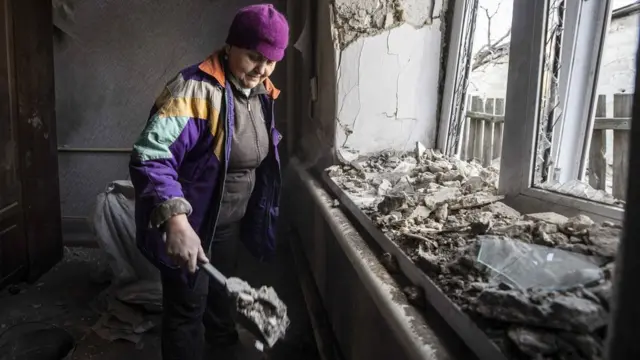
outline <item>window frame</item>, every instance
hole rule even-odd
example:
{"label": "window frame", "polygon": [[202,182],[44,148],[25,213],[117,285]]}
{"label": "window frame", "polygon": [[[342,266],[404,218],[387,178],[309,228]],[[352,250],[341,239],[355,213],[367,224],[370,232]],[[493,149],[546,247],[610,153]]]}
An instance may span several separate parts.
{"label": "window frame", "polygon": [[[506,196],[505,201],[516,209],[529,211],[554,211],[568,216],[583,213],[598,221],[608,220],[618,222],[622,221],[624,212],[622,208],[545,190],[533,186],[537,133],[540,111],[544,47],[549,0],[514,0],[507,88],[504,131],[500,169],[499,192]],[[584,157],[589,145],[588,131],[592,129],[594,95],[590,101],[584,101],[574,116],[584,116],[586,107],[589,115],[589,125],[583,128],[577,137],[583,142],[579,166],[584,166]],[[594,40],[600,43],[598,50],[598,57],[595,62],[596,69],[599,67],[602,47],[608,24],[608,18],[600,29],[600,37]],[[585,28],[597,26],[598,21],[576,21],[576,32],[578,39]],[[585,82],[584,77],[564,76],[566,83],[559,85],[568,95],[571,88],[572,80]],[[563,53],[570,50],[569,56],[576,56],[575,39],[563,45]],[[597,74],[588,73],[587,84],[593,94],[597,83]],[[607,11],[600,13],[600,17],[610,17],[610,1],[605,1]],[[584,1],[579,1],[583,5],[578,14],[593,8],[585,6]],[[594,67],[594,62],[584,62],[582,66]],[[578,51],[589,45],[578,42]],[[566,97],[560,101],[566,106],[570,105]],[[600,3],[590,1],[586,3]]]}
{"label": "window frame", "polygon": [[[552,146],[554,150],[552,155],[556,166],[560,171],[555,176],[559,182],[566,182],[575,179],[583,180],[585,175],[589,146],[593,129],[597,95],[597,81],[599,77],[601,60],[604,49],[606,34],[610,24],[612,0],[601,0],[599,1],[567,1],[564,35],[565,40],[562,46],[562,64],[567,64],[568,71],[561,72],[561,102],[563,111],[558,136],[554,135]],[[577,152],[582,156],[576,157]]]}
{"label": "window frame", "polygon": [[[460,140],[454,150],[451,143],[454,139],[450,139],[450,128],[456,121],[461,122],[465,119],[464,112],[466,108],[466,90],[463,94],[461,99],[456,87],[461,86],[467,88],[470,74],[470,66],[472,59],[472,52],[473,34],[475,27],[475,13],[479,0],[458,0],[453,2],[454,7],[451,25],[451,32],[449,40],[449,51],[447,55],[447,63],[446,67],[442,101],[440,107],[440,118],[436,144],[437,148],[450,155],[459,154]],[[470,31],[471,32],[470,43],[465,40]],[[461,105],[456,108],[456,104]]]}

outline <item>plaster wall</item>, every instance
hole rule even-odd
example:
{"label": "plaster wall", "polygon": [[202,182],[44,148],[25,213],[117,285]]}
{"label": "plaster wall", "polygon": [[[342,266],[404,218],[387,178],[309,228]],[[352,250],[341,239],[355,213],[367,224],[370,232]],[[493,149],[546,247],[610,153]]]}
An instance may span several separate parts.
{"label": "plaster wall", "polygon": [[372,1],[336,0],[333,16],[333,35],[336,63],[336,148],[345,147],[366,153],[389,149],[403,150],[413,148],[415,141],[421,141],[426,147],[434,147],[437,128],[438,92],[440,75],[441,51],[444,28],[441,18],[444,11],[443,0]]}

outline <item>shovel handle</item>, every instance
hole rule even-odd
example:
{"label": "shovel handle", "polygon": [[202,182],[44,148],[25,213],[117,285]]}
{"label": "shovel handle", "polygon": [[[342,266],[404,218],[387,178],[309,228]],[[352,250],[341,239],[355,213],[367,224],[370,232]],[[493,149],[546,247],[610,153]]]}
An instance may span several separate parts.
{"label": "shovel handle", "polygon": [[209,263],[199,263],[199,268],[205,272],[215,281],[221,285],[221,286],[226,287],[227,278],[219,271],[212,265]]}

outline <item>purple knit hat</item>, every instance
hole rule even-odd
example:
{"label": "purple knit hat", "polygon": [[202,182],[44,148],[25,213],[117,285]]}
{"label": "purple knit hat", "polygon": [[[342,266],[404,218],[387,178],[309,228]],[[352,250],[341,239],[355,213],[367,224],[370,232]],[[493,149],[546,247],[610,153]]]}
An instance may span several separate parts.
{"label": "purple knit hat", "polygon": [[257,51],[270,60],[275,61],[280,61],[284,56],[284,52],[288,44],[289,36],[289,25],[284,15],[277,11],[272,4],[260,4],[245,7],[239,10],[235,16],[229,30],[228,36],[226,42],[229,45]]}

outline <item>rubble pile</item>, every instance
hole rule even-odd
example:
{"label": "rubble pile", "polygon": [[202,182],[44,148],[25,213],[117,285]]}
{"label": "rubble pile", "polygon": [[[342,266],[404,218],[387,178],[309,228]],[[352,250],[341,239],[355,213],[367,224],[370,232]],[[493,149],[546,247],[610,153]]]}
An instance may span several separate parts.
{"label": "rubble pile", "polygon": [[[596,224],[584,214],[571,219],[555,213],[522,214],[502,202],[503,198],[497,194],[498,171],[494,168],[483,168],[480,164],[447,157],[418,144],[415,153],[398,154],[386,152],[326,169],[329,175],[391,240],[395,242],[452,300],[476,322],[510,359],[601,359],[612,288],[611,281],[620,228],[612,223]],[[395,267],[389,254],[385,254],[383,261],[391,272]],[[415,289],[407,289],[409,298],[420,299]]]}

